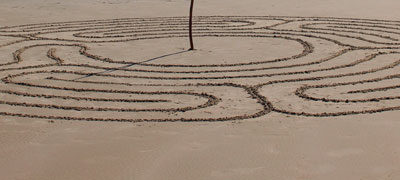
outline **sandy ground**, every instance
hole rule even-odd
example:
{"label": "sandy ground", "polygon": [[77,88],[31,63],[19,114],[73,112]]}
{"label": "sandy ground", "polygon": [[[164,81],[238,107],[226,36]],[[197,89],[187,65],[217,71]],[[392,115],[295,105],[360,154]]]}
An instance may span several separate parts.
{"label": "sandy ground", "polygon": [[266,1],[260,0],[232,1],[196,0],[195,14],[199,16],[195,20],[195,39],[196,51],[187,52],[186,20],[188,0],[69,0],[0,0],[0,179],[11,180],[89,179],[154,180],[175,179],[212,180],[230,179],[325,180],[347,179],[352,180],[400,179],[400,100],[399,93],[400,21],[399,2],[394,0],[379,2],[372,0],[308,0]]}

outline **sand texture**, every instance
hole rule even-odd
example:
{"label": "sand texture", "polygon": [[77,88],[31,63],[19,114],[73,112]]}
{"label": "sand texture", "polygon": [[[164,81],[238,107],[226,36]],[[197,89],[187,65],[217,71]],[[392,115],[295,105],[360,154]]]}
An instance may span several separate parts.
{"label": "sand texture", "polygon": [[213,0],[196,1],[193,29],[196,51],[188,51],[187,14],[189,1],[179,0],[70,0],[5,0],[0,2],[0,179],[46,180],[55,179],[105,179],[138,180],[185,179],[198,180],[243,179],[312,180],[361,179],[365,180],[388,179],[400,179],[400,80],[400,23],[399,2],[392,0],[383,2],[354,0],[325,1],[309,0],[300,2],[293,0],[283,2],[254,0],[244,1]]}

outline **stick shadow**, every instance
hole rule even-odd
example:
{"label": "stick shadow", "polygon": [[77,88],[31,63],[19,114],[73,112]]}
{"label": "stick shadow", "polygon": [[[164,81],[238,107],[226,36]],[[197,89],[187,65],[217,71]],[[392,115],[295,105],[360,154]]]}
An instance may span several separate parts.
{"label": "stick shadow", "polygon": [[[182,51],[176,52],[160,56],[156,57],[146,60],[139,62],[132,63],[121,67],[119,68],[128,68],[133,66],[139,64],[150,62],[163,58],[175,55],[181,54],[187,52],[191,51],[189,50],[184,50]],[[117,71],[119,70],[117,69],[113,69],[111,70],[107,70],[96,73],[94,73],[78,78],[72,80],[74,81],[79,80],[90,77],[96,75],[106,73]]]}

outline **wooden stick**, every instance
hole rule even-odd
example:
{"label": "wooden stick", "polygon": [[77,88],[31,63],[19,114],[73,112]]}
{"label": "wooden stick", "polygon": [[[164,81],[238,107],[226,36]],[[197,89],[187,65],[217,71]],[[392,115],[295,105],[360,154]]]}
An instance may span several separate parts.
{"label": "wooden stick", "polygon": [[188,50],[194,50],[193,40],[192,33],[192,18],[193,10],[194,0],[191,0],[190,10],[189,25],[189,35],[190,45],[190,49]]}

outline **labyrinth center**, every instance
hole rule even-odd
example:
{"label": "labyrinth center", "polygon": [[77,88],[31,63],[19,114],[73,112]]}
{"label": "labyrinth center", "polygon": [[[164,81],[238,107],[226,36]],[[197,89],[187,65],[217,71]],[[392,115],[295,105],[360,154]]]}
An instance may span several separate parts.
{"label": "labyrinth center", "polygon": [[290,115],[323,117],[374,113],[399,110],[400,104],[398,95],[400,84],[398,77],[400,58],[400,22],[396,21],[361,19],[256,16],[243,17],[228,16],[207,16],[194,18],[194,31],[196,51],[186,51],[187,43],[187,17],[134,18],[47,23],[0,27],[0,115],[2,119],[12,117],[69,120],[106,121],[218,121],[250,119],[263,116],[267,117],[271,111]]}

